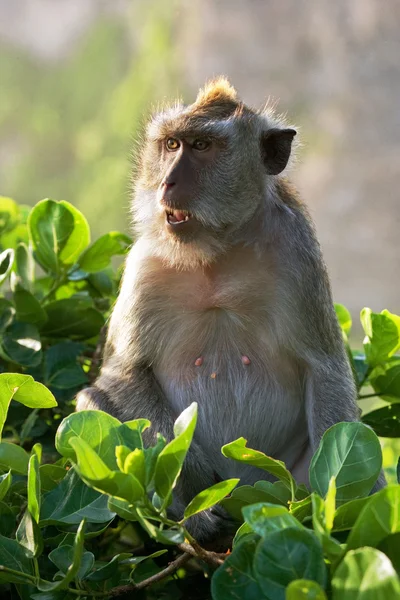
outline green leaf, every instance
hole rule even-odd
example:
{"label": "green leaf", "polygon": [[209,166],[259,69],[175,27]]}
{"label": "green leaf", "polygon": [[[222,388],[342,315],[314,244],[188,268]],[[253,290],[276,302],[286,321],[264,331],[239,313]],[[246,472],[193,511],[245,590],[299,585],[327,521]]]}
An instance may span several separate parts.
{"label": "green leaf", "polygon": [[130,473],[123,473],[119,471],[111,471],[91,447],[89,444],[82,439],[77,437],[72,437],[69,441],[77,456],[78,472],[87,484],[98,490],[113,496],[121,498],[133,503],[143,498],[144,494],[144,489],[138,480]]}
{"label": "green leaf", "polygon": [[1,237],[5,232],[12,231],[16,227],[20,220],[20,211],[19,207],[15,201],[8,197],[0,196],[0,233]]}
{"label": "green leaf", "polygon": [[[132,555],[128,553],[122,553],[114,556],[111,561],[97,568],[96,570],[86,577],[87,581],[93,581],[98,582],[105,581],[113,577],[118,571],[120,563],[125,560],[130,558]],[[159,552],[164,553],[164,550]],[[159,553],[156,554],[159,555]]]}
{"label": "green leaf", "polygon": [[25,243],[19,243],[16,249],[15,257],[16,269],[21,281],[24,288],[29,291],[33,291],[31,288],[34,281],[35,275],[35,266],[31,250],[27,246]]}
{"label": "green leaf", "polygon": [[130,521],[137,521],[138,519],[136,508],[127,501],[122,499],[111,496],[108,501],[108,506],[109,510],[117,514],[125,520]]}
{"label": "green leaf", "polygon": [[154,479],[155,489],[158,495],[166,502],[170,496],[171,492],[175,485],[181,471],[183,463],[192,440],[197,420],[197,403],[192,403],[188,408],[183,411],[175,422],[174,429],[175,438],[163,448],[158,457],[155,468]]}
{"label": "green leaf", "polygon": [[341,556],[343,552],[339,542],[330,536],[333,523],[333,514],[332,514],[328,503],[324,501],[321,497],[314,493],[312,495],[312,502],[313,512],[312,519],[314,531],[322,546],[325,554],[332,562]]}
{"label": "green leaf", "polygon": [[333,527],[333,531],[345,531],[351,529],[356,521],[361,511],[370,501],[372,497],[367,497],[350,501],[338,507],[335,512],[334,519]]}
{"label": "green leaf", "polygon": [[[124,472],[134,475],[137,480],[144,486],[146,482],[145,459],[145,455],[144,450],[137,448],[129,453],[125,460],[124,467]],[[126,446],[123,447],[126,448]]]}
{"label": "green leaf", "polygon": [[303,579],[298,579],[291,582],[286,589],[286,600],[327,600],[327,597],[324,591],[319,584],[314,581]]}
{"label": "green leaf", "polygon": [[337,423],[325,432],[318,449],[312,459],[310,467],[310,483],[313,490],[317,491],[320,496],[325,497],[329,487],[329,482],[332,476],[336,478],[336,501],[338,505],[350,500],[368,495],[377,479],[382,465],[382,453],[379,441],[375,433],[365,425],[355,422]]}
{"label": "green leaf", "polygon": [[13,265],[14,259],[14,250],[10,249],[7,249],[0,254],[0,285],[3,283],[10,273]]}
{"label": "green leaf", "polygon": [[8,472],[2,475],[0,475],[0,502],[4,498],[8,491],[12,481],[12,478],[11,471],[8,471]]}
{"label": "green leaf", "polygon": [[386,537],[379,545],[378,549],[386,554],[391,561],[393,566],[398,574],[400,574],[400,532],[397,532]]}
{"label": "green leaf", "polygon": [[371,383],[374,389],[378,394],[382,396],[396,399],[400,398],[400,365],[398,364],[386,369],[385,373],[377,376],[371,379]]}
{"label": "green leaf", "polygon": [[352,325],[352,321],[351,314],[345,306],[341,304],[335,304],[334,306],[337,318],[338,318],[339,324],[343,332],[348,336],[350,333]]}
{"label": "green leaf", "polygon": [[256,578],[253,567],[253,558],[257,545],[257,539],[246,537],[235,547],[233,552],[227,557],[222,565],[217,569],[212,578],[211,583],[211,593],[213,600],[260,600],[263,598],[270,598],[263,591]]}
{"label": "green leaf", "polygon": [[39,262],[44,269],[58,275],[61,271],[62,267],[62,262],[60,259],[60,253],[66,245],[74,230],[75,220],[73,213],[63,204],[49,199],[45,199],[38,203],[32,210],[28,219],[28,228],[30,237],[37,261]]}
{"label": "green leaf", "polygon": [[91,306],[91,299],[74,297],[54,301],[46,304],[45,309],[48,319],[41,329],[42,334],[48,337],[55,337],[57,338],[68,337],[72,339],[81,340],[92,338],[98,334],[105,323],[103,315],[97,310]]}
{"label": "green leaf", "polygon": [[47,314],[37,299],[27,290],[22,288],[16,290],[13,295],[13,297],[16,309],[17,317],[19,321],[29,323],[40,326],[47,320]]}
{"label": "green leaf", "polygon": [[84,549],[84,533],[85,521],[83,520],[79,526],[76,534],[73,549],[73,560],[67,570],[64,578],[59,581],[54,582],[50,582],[42,580],[39,581],[37,586],[40,591],[56,591],[61,589],[65,589],[68,585],[77,575],[81,566]]}
{"label": "green leaf", "polygon": [[30,458],[29,462],[28,471],[28,509],[33,519],[38,523],[40,515],[40,509],[41,491],[39,469],[39,461],[37,455],[33,454]]}
{"label": "green leaf", "polygon": [[62,248],[59,255],[60,260],[63,265],[73,265],[77,260],[80,255],[90,243],[90,230],[88,222],[82,213],[73,205],[65,201],[58,202],[71,213],[74,221],[73,230],[66,243]]}
{"label": "green leaf", "polygon": [[249,524],[253,530],[256,533],[263,537],[267,536],[275,531],[280,531],[286,528],[297,528],[302,529],[303,527],[294,516],[290,514],[288,510],[284,507],[273,504],[262,503],[251,505],[243,508],[244,521]]}
{"label": "green leaf", "polygon": [[47,349],[44,356],[44,379],[46,384],[55,388],[62,389],[69,389],[77,387],[87,383],[88,379],[82,368],[77,361],[78,357],[82,354],[84,348],[83,344],[70,341],[66,341],[54,345]]}
{"label": "green leaf", "polygon": [[2,333],[10,326],[14,319],[16,312],[14,307],[11,302],[5,299],[0,297],[0,332]]}
{"label": "green leaf", "polygon": [[385,310],[380,313],[374,313],[368,308],[364,308],[361,312],[361,322],[366,335],[364,342],[364,348],[367,362],[372,366],[384,363],[400,349],[400,317],[392,314],[389,311]]}
{"label": "green leaf", "polygon": [[27,556],[30,557],[39,557],[43,550],[43,540],[41,531],[37,523],[28,510],[26,510],[17,530],[16,535],[17,541],[28,551]]}
{"label": "green leaf", "polygon": [[248,523],[244,522],[237,530],[233,540],[232,545],[233,548],[246,537],[251,537],[253,539],[259,540],[260,538],[261,537],[254,533],[252,528]]}
{"label": "green leaf", "polygon": [[79,260],[79,265],[82,270],[88,273],[96,273],[106,268],[110,263],[112,257],[116,255],[121,255],[125,254],[132,241],[129,237],[121,233],[113,231],[102,236],[89,248],[82,255]]}
{"label": "green leaf", "polygon": [[382,437],[388,437],[393,438],[400,437],[400,403],[394,403],[371,412],[362,417],[363,422],[373,428],[376,434]]}
{"label": "green leaf", "polygon": [[240,480],[238,479],[230,479],[228,480],[222,481],[202,491],[194,497],[185,509],[184,514],[184,518],[186,519],[213,506],[219,502],[233,490]]}
{"label": "green leaf", "polygon": [[312,513],[312,503],[311,496],[306,497],[301,500],[293,502],[290,502],[289,509],[290,514],[292,514],[298,521],[302,522],[311,517]]}
{"label": "green leaf", "polygon": [[239,438],[239,439],[223,446],[221,450],[224,456],[231,458],[237,461],[251,465],[266,471],[276,477],[285,484],[288,488],[294,491],[296,487],[296,482],[288,470],[283,462],[269,457],[263,453],[246,447],[247,441],[243,438]]}
{"label": "green leaf", "polygon": [[400,486],[394,485],[381,490],[372,496],[369,501],[361,511],[351,531],[347,540],[347,548],[352,549],[367,545],[373,547],[377,547],[387,535],[400,531]]}
{"label": "green leaf", "polygon": [[27,475],[30,455],[22,448],[13,443],[1,442],[0,445],[0,466],[4,469],[9,469],[23,475]]}
{"label": "green leaf", "polygon": [[73,264],[90,242],[90,232],[88,224],[82,213],[69,203],[64,201],[57,202],[47,199],[38,203],[32,210],[28,219],[28,228],[36,258],[44,269],[58,275],[62,272],[62,269]]}
{"label": "green leaf", "polygon": [[52,393],[42,384],[34,381],[33,376],[11,373],[2,373],[0,376],[0,436],[2,431],[7,415],[9,405],[12,399],[31,408],[48,408],[58,405]]}
{"label": "green leaf", "polygon": [[287,528],[270,534],[259,542],[254,557],[254,573],[262,589],[266,590],[267,597],[273,600],[285,600],[285,587],[292,581],[298,579],[307,579],[315,581],[324,588],[327,580],[327,572],[323,557],[322,547],[312,532],[301,528]]}
{"label": "green leaf", "polygon": [[362,548],[357,550],[348,552],[336,570],[332,580],[333,600],[393,600],[400,597],[400,583],[395,571],[389,559],[381,552],[372,548]]}
{"label": "green leaf", "polygon": [[120,445],[125,445],[133,451],[131,436],[136,443],[140,438],[138,431],[134,429],[130,429],[130,422],[122,425],[119,420],[102,411],[90,410],[71,414],[65,418],[60,425],[57,431],[56,438],[56,448],[61,455],[76,461],[76,454],[69,442],[72,437],[77,437],[83,440],[95,451],[110,470],[116,470],[118,467],[115,454],[115,448]]}
{"label": "green leaf", "polygon": [[9,505],[4,502],[0,502],[0,532],[7,537],[12,537],[15,529],[16,520],[16,516],[12,509]]}
{"label": "green leaf", "polygon": [[59,484],[66,475],[68,471],[63,467],[58,465],[50,464],[45,464],[40,466],[39,470],[40,476],[41,488],[43,492],[47,492],[51,490]]}
{"label": "green leaf", "polygon": [[0,582],[5,582],[26,583],[27,579],[24,575],[31,576],[33,582],[34,569],[32,559],[27,557],[25,548],[16,541],[0,535],[0,567],[3,566],[18,573],[12,573],[0,570]]}
{"label": "green leaf", "polygon": [[117,465],[120,471],[124,472],[124,467],[127,456],[131,453],[130,449],[127,446],[121,445],[120,446],[116,446],[115,451]]}
{"label": "green leaf", "polygon": [[60,484],[46,494],[44,496],[42,501],[40,526],[63,524],[72,525],[79,524],[84,517],[88,523],[105,523],[111,520],[116,514],[107,508],[108,497],[99,493],[91,488],[85,485],[72,468],[63,479]]}
{"label": "green leaf", "polygon": [[179,525],[174,528],[159,530],[157,530],[156,537],[156,541],[162,544],[166,545],[171,544],[169,545],[174,545],[179,544],[184,542],[185,538],[184,534],[184,530]]}
{"label": "green leaf", "polygon": [[[48,558],[62,573],[66,574],[69,568],[73,565],[74,559],[74,547],[67,545],[61,545],[49,553]],[[82,579],[93,569],[95,560],[93,553],[89,552],[83,552],[82,559],[76,577],[78,579]]]}
{"label": "green leaf", "polygon": [[254,483],[254,486],[246,485],[234,489],[230,497],[224,499],[221,503],[224,508],[237,520],[242,521],[242,508],[248,505],[263,502],[282,505],[287,507],[289,501],[291,497],[291,491],[280,481],[274,482],[262,481]]}
{"label": "green leaf", "polygon": [[25,367],[31,367],[39,365],[42,359],[41,342],[38,330],[36,326],[31,324],[15,322],[8,327],[1,340],[0,353],[5,360],[13,362]]}

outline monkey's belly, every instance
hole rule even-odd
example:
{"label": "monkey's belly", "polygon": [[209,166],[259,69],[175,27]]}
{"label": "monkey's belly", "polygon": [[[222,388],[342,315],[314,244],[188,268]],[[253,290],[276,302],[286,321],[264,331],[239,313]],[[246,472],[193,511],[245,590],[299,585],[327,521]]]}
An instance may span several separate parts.
{"label": "monkey's belly", "polygon": [[[156,365],[154,371],[160,385],[177,415],[195,400],[198,404],[198,420],[195,437],[221,477],[237,476],[252,479],[249,468],[240,463],[224,458],[220,451],[222,445],[241,437],[247,438],[248,446],[286,462],[289,468],[293,466],[307,442],[308,434],[304,410],[301,375],[297,365],[290,362],[286,356],[270,356],[260,350],[258,354],[251,351],[241,354],[235,344],[232,348],[226,347],[224,353],[213,353],[210,348],[199,357],[202,361],[196,361],[195,356],[182,360],[180,368],[170,371]],[[250,362],[242,360],[243,356],[248,357]]]}

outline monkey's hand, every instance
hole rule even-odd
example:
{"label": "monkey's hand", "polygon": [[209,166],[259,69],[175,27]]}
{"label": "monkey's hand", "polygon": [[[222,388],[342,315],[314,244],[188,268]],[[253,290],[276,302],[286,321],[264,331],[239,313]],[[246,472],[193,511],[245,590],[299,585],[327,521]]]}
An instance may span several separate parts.
{"label": "monkey's hand", "polygon": [[79,392],[76,399],[76,411],[89,410],[103,410],[108,412],[107,407],[109,403],[108,397],[106,393],[102,390],[96,387],[89,387]]}

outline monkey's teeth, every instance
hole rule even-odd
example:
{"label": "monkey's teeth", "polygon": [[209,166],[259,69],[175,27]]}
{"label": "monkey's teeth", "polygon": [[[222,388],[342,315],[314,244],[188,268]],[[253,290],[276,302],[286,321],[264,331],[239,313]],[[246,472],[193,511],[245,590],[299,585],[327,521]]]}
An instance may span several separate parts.
{"label": "monkey's teeth", "polygon": [[191,216],[183,211],[175,210],[168,210],[167,213],[167,219],[168,223],[175,225],[180,224],[186,222],[190,220]]}

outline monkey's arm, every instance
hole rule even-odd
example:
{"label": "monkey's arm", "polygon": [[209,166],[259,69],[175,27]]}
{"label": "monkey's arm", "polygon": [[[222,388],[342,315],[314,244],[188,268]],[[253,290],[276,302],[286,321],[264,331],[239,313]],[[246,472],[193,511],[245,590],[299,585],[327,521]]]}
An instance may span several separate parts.
{"label": "monkey's arm", "polygon": [[76,407],[78,411],[87,409],[102,410],[114,416],[123,421],[139,418],[148,418],[153,424],[153,438],[158,431],[168,439],[172,439],[174,418],[168,409],[166,402],[151,369],[144,366],[127,366],[115,356],[108,356],[102,369],[100,376],[92,387],[84,389],[78,394]]}
{"label": "monkey's arm", "polygon": [[[325,431],[336,423],[343,421],[356,421],[360,419],[361,411],[357,403],[357,389],[344,345],[342,335],[333,304],[329,280],[318,244],[311,229],[307,233],[312,251],[304,254],[298,253],[299,269],[301,276],[298,281],[299,313],[302,319],[301,330],[300,358],[305,367],[305,407],[307,419],[311,453],[315,452]],[[384,475],[382,471],[372,491],[376,491],[385,485]]]}

